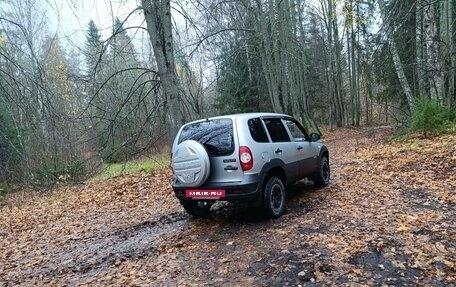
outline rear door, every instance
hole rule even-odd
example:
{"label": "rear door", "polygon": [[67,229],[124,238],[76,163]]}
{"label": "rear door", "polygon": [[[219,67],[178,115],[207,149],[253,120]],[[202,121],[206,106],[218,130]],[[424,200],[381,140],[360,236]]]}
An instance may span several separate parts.
{"label": "rear door", "polygon": [[179,142],[190,139],[198,141],[200,143],[205,147],[210,159],[210,173],[206,183],[217,182],[233,182],[242,181],[243,173],[238,159],[239,145],[234,135],[236,133],[234,124],[232,118],[217,118],[215,119],[209,119],[191,124],[184,127],[180,136]]}
{"label": "rear door", "polygon": [[271,140],[272,153],[272,157],[282,160],[285,164],[288,184],[294,181],[299,177],[300,171],[300,158],[297,158],[297,151],[296,144],[292,142],[289,134],[286,129],[283,120],[280,118],[275,117],[271,118],[262,118],[265,124]]}

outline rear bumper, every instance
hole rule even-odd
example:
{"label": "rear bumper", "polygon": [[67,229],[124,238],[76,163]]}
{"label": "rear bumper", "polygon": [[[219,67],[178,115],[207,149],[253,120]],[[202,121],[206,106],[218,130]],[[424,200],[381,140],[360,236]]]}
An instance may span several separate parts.
{"label": "rear bumper", "polygon": [[191,188],[183,186],[173,179],[172,185],[175,195],[179,200],[192,200],[192,198],[186,197],[186,190],[225,190],[225,197],[217,199],[221,201],[240,202],[250,202],[262,199],[261,198],[262,181],[262,177],[258,173],[253,175],[245,175],[243,181],[239,182],[210,182],[196,188]]}

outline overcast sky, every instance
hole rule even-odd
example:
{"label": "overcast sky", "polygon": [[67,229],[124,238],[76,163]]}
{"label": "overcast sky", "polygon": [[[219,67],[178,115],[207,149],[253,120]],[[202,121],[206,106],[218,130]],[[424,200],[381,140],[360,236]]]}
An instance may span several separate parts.
{"label": "overcast sky", "polygon": [[[113,19],[117,17],[122,21],[136,8],[139,6],[137,0],[42,0],[44,8],[47,10],[47,15],[50,21],[49,26],[53,33],[58,32],[58,36],[67,44],[72,43],[79,46],[85,42],[85,34],[87,30],[88,21],[93,20],[102,34],[102,38],[106,39],[112,32]],[[126,26],[139,26],[143,21],[143,17],[139,12],[135,12],[129,19]]]}

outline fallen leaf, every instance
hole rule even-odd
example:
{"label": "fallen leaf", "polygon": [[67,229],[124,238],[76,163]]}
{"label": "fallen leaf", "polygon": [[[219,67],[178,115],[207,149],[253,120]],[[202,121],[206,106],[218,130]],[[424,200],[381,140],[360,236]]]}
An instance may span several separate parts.
{"label": "fallen leaf", "polygon": [[226,257],[224,258],[222,258],[218,261],[221,263],[226,263],[231,262],[231,259],[230,259]]}
{"label": "fallen leaf", "polygon": [[411,229],[405,225],[403,225],[399,226],[396,230],[397,232],[401,232],[404,233],[409,231]]}

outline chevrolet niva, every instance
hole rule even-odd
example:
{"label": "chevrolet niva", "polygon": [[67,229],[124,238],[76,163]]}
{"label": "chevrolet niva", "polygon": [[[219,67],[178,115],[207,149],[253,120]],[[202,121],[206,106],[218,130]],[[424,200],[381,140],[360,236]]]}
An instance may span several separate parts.
{"label": "chevrolet niva", "polygon": [[313,181],[316,187],[323,187],[329,184],[330,176],[329,153],[327,147],[319,141],[320,135],[316,133],[308,134],[301,124],[289,115],[272,113],[247,113],[214,117],[191,122],[182,126],[178,132],[172,145],[171,166],[173,170],[172,186],[175,194],[187,213],[195,217],[207,216],[211,207],[216,201],[241,202],[250,202],[253,206],[260,207],[267,218],[278,218],[284,213],[286,200],[285,187],[306,178]]}

